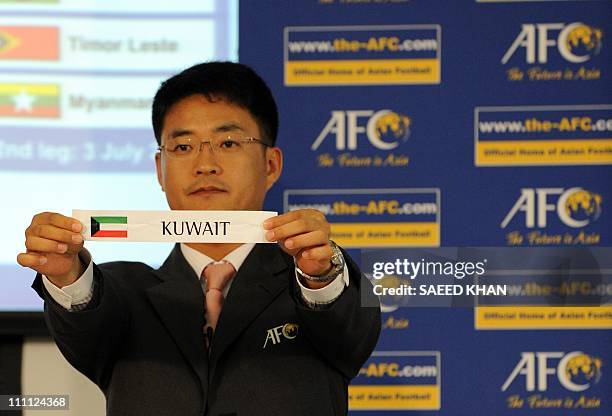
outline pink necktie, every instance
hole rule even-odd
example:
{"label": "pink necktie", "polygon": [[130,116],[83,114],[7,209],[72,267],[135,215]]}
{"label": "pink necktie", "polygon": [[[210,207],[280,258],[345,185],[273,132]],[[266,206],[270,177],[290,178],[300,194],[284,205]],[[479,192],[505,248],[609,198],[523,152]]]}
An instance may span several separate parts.
{"label": "pink necktie", "polygon": [[210,347],[210,339],[216,327],[221,311],[223,304],[223,290],[227,284],[236,272],[232,264],[225,261],[221,262],[211,263],[205,267],[203,274],[206,281],[205,292],[206,323],[204,330],[206,335],[207,347]]}

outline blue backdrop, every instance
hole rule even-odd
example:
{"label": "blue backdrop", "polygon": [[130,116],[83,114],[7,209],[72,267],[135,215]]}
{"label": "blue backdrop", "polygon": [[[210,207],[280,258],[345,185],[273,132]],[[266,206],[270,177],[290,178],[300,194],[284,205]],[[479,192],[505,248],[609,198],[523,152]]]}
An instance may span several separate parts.
{"label": "blue backdrop", "polygon": [[[285,172],[269,197],[267,206],[280,211],[310,206],[322,210],[333,224],[334,240],[350,248],[465,246],[611,246],[612,83],[611,79],[612,3],[604,1],[352,1],[346,0],[240,1],[239,60],[254,67],[269,83],[277,99],[281,115],[279,142],[285,153]],[[511,308],[519,315],[510,322],[488,317],[473,308],[406,308],[386,305],[381,338],[376,352],[351,385],[350,404],[353,414],[383,414],[498,415],[509,414],[568,415],[612,415],[612,332],[612,309],[605,305],[564,321],[558,315],[576,310],[541,307],[537,311],[524,307]]]}

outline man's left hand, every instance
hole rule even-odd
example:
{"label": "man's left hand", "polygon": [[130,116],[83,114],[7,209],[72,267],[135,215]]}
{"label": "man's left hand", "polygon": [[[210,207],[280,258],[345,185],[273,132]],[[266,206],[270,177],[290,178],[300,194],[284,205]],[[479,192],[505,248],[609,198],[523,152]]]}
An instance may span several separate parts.
{"label": "man's left hand", "polygon": [[333,254],[332,248],[329,244],[330,226],[325,217],[320,211],[312,209],[302,209],[283,214],[266,220],[263,224],[265,230],[267,230],[266,237],[269,241],[277,241],[283,250],[294,257],[296,263],[300,270],[309,275],[320,276],[330,271],[332,267],[331,259]]}

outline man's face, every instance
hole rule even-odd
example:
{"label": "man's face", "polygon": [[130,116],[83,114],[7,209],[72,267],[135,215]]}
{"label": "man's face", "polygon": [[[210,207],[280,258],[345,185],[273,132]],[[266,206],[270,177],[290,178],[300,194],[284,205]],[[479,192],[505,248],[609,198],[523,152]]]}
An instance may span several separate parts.
{"label": "man's face", "polygon": [[[243,151],[230,157],[213,153],[207,144],[203,145],[200,153],[190,160],[183,160],[169,157],[163,152],[156,154],[156,163],[158,180],[166,196],[170,208],[174,210],[261,210],[266,192],[279,177],[282,167],[282,154],[279,148],[269,148],[257,143],[244,144]],[[203,95],[192,95],[174,104],[166,114],[161,135],[162,146],[174,137],[189,137],[195,142],[196,150],[199,142],[225,135],[236,137],[254,137],[261,140],[261,133],[255,120],[247,110],[223,100],[211,102]]]}

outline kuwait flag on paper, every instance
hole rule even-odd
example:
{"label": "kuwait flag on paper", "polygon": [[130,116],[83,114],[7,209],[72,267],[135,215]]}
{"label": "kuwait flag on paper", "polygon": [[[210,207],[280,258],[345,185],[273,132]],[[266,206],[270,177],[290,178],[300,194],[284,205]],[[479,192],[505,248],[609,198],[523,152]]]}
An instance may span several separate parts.
{"label": "kuwait flag on paper", "polygon": [[95,217],[91,217],[91,237],[104,237],[123,238],[127,238],[128,225],[127,222],[127,217],[121,216],[99,216]]}

